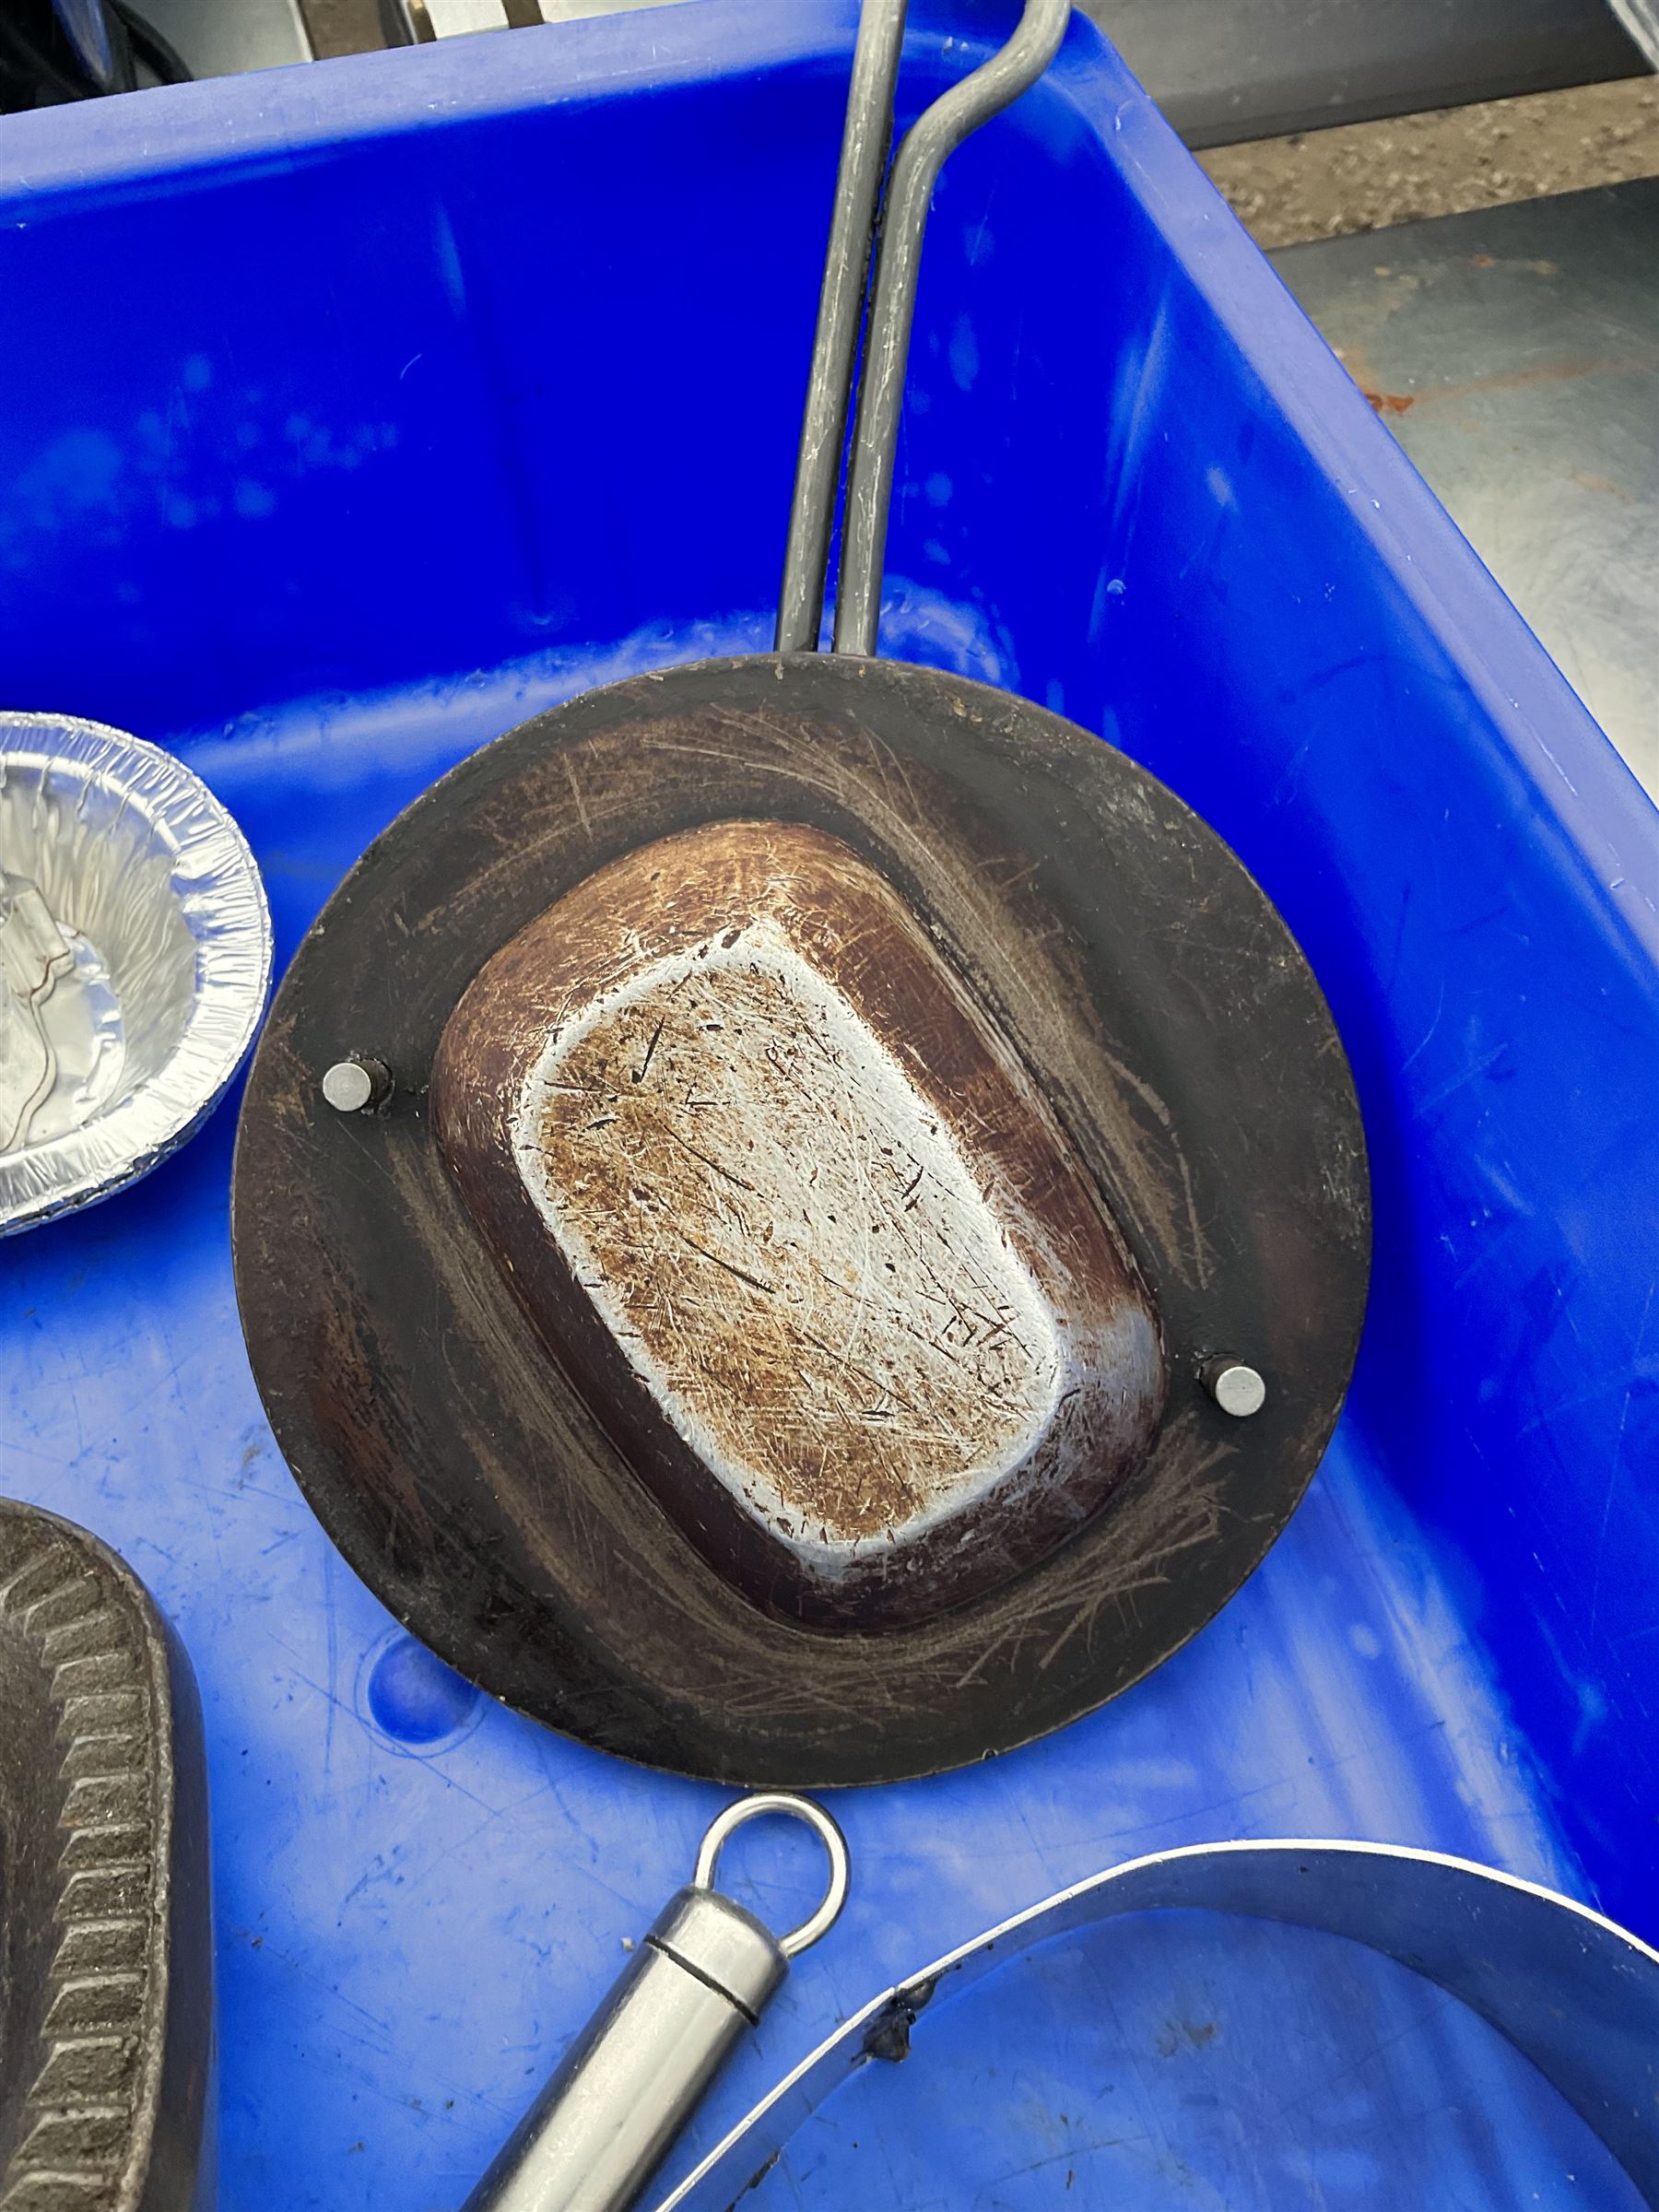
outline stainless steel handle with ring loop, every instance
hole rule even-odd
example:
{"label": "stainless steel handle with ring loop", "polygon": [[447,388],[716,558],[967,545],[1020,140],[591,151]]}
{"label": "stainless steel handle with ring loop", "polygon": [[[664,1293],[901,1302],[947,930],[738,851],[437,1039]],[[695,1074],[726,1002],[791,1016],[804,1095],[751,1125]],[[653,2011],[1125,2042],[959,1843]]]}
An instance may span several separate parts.
{"label": "stainless steel handle with ring loop", "polygon": [[[830,1932],[843,1907],[849,1886],[848,1851],[839,1825],[818,1805],[787,1793],[768,1791],[737,1801],[719,1814],[701,1840],[691,1883],[672,1899],[466,2205],[465,2212],[628,2212],[735,2041],[755,2022],[788,1973],[789,1962]],[[824,1845],[830,1868],[822,1900],[800,1925],[781,1937],[712,1886],[722,1849],[736,1830],[764,1816],[788,1816],[807,1825]]]}
{"label": "stainless steel handle with ring loop", "polygon": [[762,1792],[736,1801],[718,1816],[704,1835],[694,1867],[692,1888],[712,1890],[722,1848],[733,1833],[757,1818],[773,1814],[792,1815],[810,1827],[823,1842],[830,1864],[830,1877],[823,1899],[813,1913],[794,1931],[776,1939],[780,1952],[790,1960],[820,1940],[837,1922],[850,1888],[847,1846],[839,1826],[824,1809],[813,1801],[785,1792]]}

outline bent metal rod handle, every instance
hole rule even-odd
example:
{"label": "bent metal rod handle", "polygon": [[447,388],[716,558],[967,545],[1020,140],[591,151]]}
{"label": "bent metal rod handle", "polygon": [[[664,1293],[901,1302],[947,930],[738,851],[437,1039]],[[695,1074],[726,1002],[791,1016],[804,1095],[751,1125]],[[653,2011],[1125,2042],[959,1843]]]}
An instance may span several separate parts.
{"label": "bent metal rod handle", "polygon": [[881,187],[891,139],[895,89],[908,0],[864,0],[858,29],[798,455],[775,638],[776,652],[816,651],[822,618],[832,516],[842,467],[854,365]]}
{"label": "bent metal rod handle", "polygon": [[905,136],[893,165],[871,305],[850,466],[832,640],[836,653],[873,655],[877,651],[881,588],[905,376],[924,233],[934,189],[945,160],[967,137],[1035,83],[1058,52],[1070,17],[1069,0],[1028,0],[1020,22],[1004,48],[930,106]]}
{"label": "bent metal rod handle", "polygon": [[[465,2212],[627,2212],[670,2147],[735,2042],[754,2023],[786,1975],[790,1960],[826,1934],[840,1913],[849,1886],[846,1847],[837,1823],[812,1802],[782,1793],[760,1793],[736,1802],[718,1817],[703,1839],[691,1884],[672,1899],[464,2208]],[[736,1827],[769,1812],[791,1815],[814,1828],[830,1855],[830,1880],[821,1904],[803,1925],[782,1938],[712,1886],[721,1847]]]}
{"label": "bent metal rod handle", "polygon": [[[1058,50],[1070,15],[1069,0],[1028,0],[1020,23],[999,53],[933,103],[908,133],[893,167],[868,329],[850,473],[834,640],[837,652],[874,653],[900,416],[924,236],[934,187],[948,153],[1036,81]],[[834,503],[841,473],[860,323],[888,154],[907,0],[863,0],[799,448],[774,644],[779,653],[817,650],[822,615]]]}

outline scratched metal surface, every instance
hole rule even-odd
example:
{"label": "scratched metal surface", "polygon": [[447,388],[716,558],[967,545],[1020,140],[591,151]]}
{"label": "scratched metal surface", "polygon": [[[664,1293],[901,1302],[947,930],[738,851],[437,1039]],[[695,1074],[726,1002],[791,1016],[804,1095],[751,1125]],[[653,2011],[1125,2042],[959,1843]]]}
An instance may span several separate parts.
{"label": "scratched metal surface", "polygon": [[[344,1554],[411,1630],[493,1695],[617,1754],[733,1783],[851,1785],[937,1771],[1032,1739],[1124,1689],[1200,1627],[1253,1569],[1303,1493],[1335,1428],[1364,1316],[1370,1209],[1357,1201],[1359,1106],[1319,989],[1238,860],[1121,752],[1007,692],[903,663],[813,654],[716,659],[600,689],[521,725],[433,788],[347,878],[287,971],[247,1078],[231,1206],[237,1290],[252,1362],[278,1442]],[[921,928],[937,928],[1134,1244],[1169,1345],[1247,1344],[1275,1382],[1260,1417],[1235,1424],[1174,1355],[1168,1413],[1112,1511],[1076,1525],[1064,1490],[1033,1488],[1021,1515],[1030,1576],[1000,1576],[989,1523],[963,1575],[977,1602],[912,1617],[901,1639],[807,1638],[733,1592],[771,1590],[791,1561],[711,1479],[678,1500],[680,1527],[641,1509],[627,1458],[661,1453],[648,1483],[672,1512],[677,1477],[661,1413],[556,1249],[512,1159],[515,1061],[544,1044],[606,875],[594,859],[713,821],[782,819],[818,828],[904,882]],[[384,1115],[341,1120],[316,1090],[347,1035],[403,1073]],[[947,1030],[899,1003],[886,1026],[928,1036],[926,1079],[963,1110],[975,1087]],[[1097,1206],[1049,1179],[1042,1212],[1068,1215],[1057,1258],[1093,1212],[1100,1247],[1085,1266],[1109,1310],[1119,1274]],[[901,1609],[914,1552],[856,1597]],[[1044,1152],[1028,1116],[1002,1112],[1013,1162]],[[557,960],[536,951],[543,924],[571,940]],[[688,879],[665,865],[658,891],[672,902]],[[912,995],[926,969],[888,959]],[[792,1603],[832,1597],[796,1577]]]}
{"label": "scratched metal surface", "polygon": [[1281,250],[1272,258],[1277,269],[1650,793],[1659,796],[1659,178]]}
{"label": "scratched metal surface", "polygon": [[312,50],[298,0],[148,0],[142,13],[172,43],[195,77],[206,77],[310,61]]}
{"label": "scratched metal surface", "polygon": [[[1334,1833],[1437,1845],[1561,1885],[1653,1934],[1654,1528],[1659,1397],[1652,1348],[1653,1053],[1659,1044],[1653,812],[1168,131],[1080,21],[1052,86],[946,174],[924,283],[888,645],[1012,686],[1124,742],[1228,836],[1297,928],[1355,1055],[1384,1230],[1354,1410],[1284,1539],[1224,1614],[1165,1669],[1089,1722],[994,1765],[840,1802],[858,1874],[846,1922],[799,1970],[700,2124],[705,2142],[850,2006],[1016,1906],[1137,1850],[1224,1834]],[[707,0],[703,6],[293,70],[9,122],[0,167],[0,279],[31,341],[0,354],[0,615],[10,688],[174,742],[242,821],[269,882],[281,960],[370,837],[458,756],[559,697],[640,666],[764,645],[817,278],[790,248],[826,209],[853,8],[843,0]],[[5,1252],[0,1488],[55,1504],[122,1548],[179,1626],[202,1681],[214,1803],[225,2212],[450,2212],[690,1858],[718,1792],[627,1768],[521,1722],[429,1665],[338,1560],[274,1452],[239,1342],[227,1245],[231,1118],[228,1111],[143,1186]],[[967,2076],[868,2078],[939,2102],[868,2119],[914,2203],[1006,2200],[1000,2171],[1053,2153],[1059,2112],[1104,2136],[1104,2083],[1131,2078],[1146,2159],[1123,2181],[1125,2206],[1331,2204],[1342,2158],[1349,2204],[1453,2207],[1564,2191],[1574,2151],[1537,2097],[1438,2016],[1382,2006],[1323,1968],[1280,2004],[1265,1957],[1230,1938],[1194,1959],[1142,1951],[1107,1971],[1121,2046],[1043,2005],[991,2015]],[[501,200],[503,169],[569,182],[571,219],[526,227]],[[755,1860],[755,1901],[782,1912],[805,1868]],[[918,3],[917,68],[945,76],[942,25]],[[1013,2052],[1015,2100],[991,2132],[972,2120]],[[1504,2119],[1502,2148],[1443,2116],[1486,2103]],[[1228,2050],[1270,2077],[1196,2071]]]}
{"label": "scratched metal surface", "polygon": [[[494,1190],[503,1253],[524,1297],[546,1233],[678,1441],[663,1503],[726,1574],[736,1569],[706,1533],[706,1485],[714,1481],[818,1599],[859,1616],[858,1586],[903,1581],[900,1620],[961,1594],[976,1553],[999,1575],[1039,1554],[1058,1488],[1062,1530],[1093,1509],[1145,1449],[1167,1389],[1156,1324],[1033,1078],[943,966],[931,939],[880,876],[841,841],[792,825],[732,822],[645,845],[565,895],[492,960],[450,1019],[432,1075],[433,1124],[465,1189]],[[530,1199],[528,1251],[511,1241],[515,1192]]]}

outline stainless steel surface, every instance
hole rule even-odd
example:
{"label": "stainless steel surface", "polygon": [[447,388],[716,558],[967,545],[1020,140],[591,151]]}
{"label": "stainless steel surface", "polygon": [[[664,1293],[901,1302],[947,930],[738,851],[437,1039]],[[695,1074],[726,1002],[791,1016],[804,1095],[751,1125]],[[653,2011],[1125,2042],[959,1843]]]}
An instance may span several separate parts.
{"label": "stainless steel surface", "polygon": [[312,52],[298,0],[137,0],[139,13],[173,46],[196,77],[228,75],[312,59]]}
{"label": "stainless steel surface", "polygon": [[661,1946],[661,1931],[675,1921],[687,1901],[711,1915],[724,1907],[708,1893],[684,1892],[630,1961],[594,2020],[552,2077],[520,2129],[467,2203],[466,2212],[620,2212],[632,2204],[738,2036],[751,2024],[751,2015]]}
{"label": "stainless steel surface", "polygon": [[759,1792],[735,1802],[718,1816],[704,1836],[694,1869],[693,1887],[704,1890],[712,1887],[723,1845],[739,1828],[760,1817],[792,1816],[812,1828],[825,1847],[829,1862],[829,1880],[819,1906],[798,1927],[777,1940],[783,1957],[791,1959],[820,1940],[836,1923],[848,1895],[850,1873],[847,1847],[841,1830],[831,1816],[814,1801],[785,1792]]}
{"label": "stainless steel surface", "polygon": [[1273,257],[1277,269],[1649,792],[1659,798],[1659,179],[1285,249]]}
{"label": "stainless steel surface", "polygon": [[391,1087],[390,1073],[381,1062],[354,1055],[330,1065],[323,1077],[322,1088],[326,1102],[340,1113],[354,1113],[371,1111],[385,1100]]}
{"label": "stainless steel surface", "polygon": [[1213,1361],[1205,1370],[1204,1381],[1218,1405],[1235,1418],[1250,1418],[1259,1412],[1265,1403],[1266,1392],[1264,1379],[1257,1371],[1244,1363],[1230,1359]]}
{"label": "stainless steel surface", "polygon": [[816,650],[821,624],[833,512],[844,457],[847,419],[880,190],[891,137],[894,97],[906,16],[906,0],[864,0],[856,42],[795,476],[775,639],[777,652]]}
{"label": "stainless steel surface", "polygon": [[541,19],[547,23],[592,18],[603,15],[635,12],[652,6],[688,5],[691,0],[539,0]]}
{"label": "stainless steel surface", "polygon": [[[1659,1955],[1627,1931],[1577,1902],[1502,1873],[1439,1853],[1350,1841],[1292,1840],[1199,1845],[1137,1859],[1065,1889],[965,1944],[867,2004],[803,2062],[658,2206],[658,2212],[724,2212],[765,2174],[794,2132],[850,2074],[873,2058],[897,2059],[925,2041],[927,2008],[1047,1940],[1147,1911],[1210,1911],[1275,1921],[1344,1936],[1396,1959],[1464,2001],[1509,2038],[1600,2136],[1647,2200],[1659,2208],[1659,2133],[1652,2119],[1659,2095]],[[762,2187],[755,2201],[759,2212],[771,2201]]]}
{"label": "stainless steel surface", "polygon": [[187,1136],[219,1097],[248,1048],[263,1011],[273,954],[269,916],[256,868],[239,829],[197,777],[169,753],[117,731],[62,715],[0,714],[0,1236],[108,1195],[151,1168]]}
{"label": "stainless steel surface", "polygon": [[[625,2212],[635,2201],[738,2036],[756,2020],[788,1972],[789,1959],[826,1932],[840,1912],[847,1886],[846,1849],[839,1828],[818,1806],[784,1793],[763,1793],[737,1802],[720,1814],[702,1841],[692,1883],[671,1900],[587,2028],[583,2030],[465,2206],[465,2212]],[[757,1918],[711,1888],[722,1847],[735,1829],[757,1818],[780,1813],[810,1824],[830,1853],[830,1877],[824,1901],[801,1927],[780,1943]]]}
{"label": "stainless steel surface", "polygon": [[1642,56],[1603,0],[1084,0],[1085,10],[1103,28],[1188,144],[1206,147],[1634,75],[1643,68]]}
{"label": "stainless steel surface", "polygon": [[1019,24],[1001,50],[933,103],[908,131],[893,163],[877,256],[849,469],[841,560],[835,604],[834,649],[868,656],[877,651],[883,565],[908,352],[924,239],[933,192],[944,161],[967,137],[1030,87],[1053,61],[1071,18],[1069,0],[1027,0]]}
{"label": "stainless steel surface", "polygon": [[427,42],[439,38],[510,28],[504,0],[403,0],[412,36],[418,42]]}
{"label": "stainless steel surface", "polygon": [[654,1924],[646,1941],[721,1993],[754,2024],[788,1969],[782,1946],[763,1924],[735,1903],[704,1886],[695,1883],[678,1893]]}
{"label": "stainless steel surface", "polygon": [[1651,67],[1659,70],[1659,0],[1610,0],[1612,10],[1633,42],[1640,50]]}
{"label": "stainless steel surface", "polygon": [[427,42],[443,37],[489,30],[579,20],[656,6],[688,4],[688,0],[390,0],[404,42]]}

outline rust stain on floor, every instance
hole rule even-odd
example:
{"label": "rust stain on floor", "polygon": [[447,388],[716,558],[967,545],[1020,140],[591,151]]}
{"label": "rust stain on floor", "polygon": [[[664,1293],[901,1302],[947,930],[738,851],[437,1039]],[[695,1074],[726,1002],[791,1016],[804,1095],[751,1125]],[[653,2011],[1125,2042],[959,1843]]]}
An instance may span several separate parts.
{"label": "rust stain on floor", "polygon": [[1587,356],[1502,371],[1488,376],[1451,381],[1411,393],[1396,393],[1384,389],[1360,345],[1349,344],[1333,348],[1373,410],[1381,416],[1401,416],[1421,405],[1472,399],[1488,394],[1566,382],[1594,376],[1651,373],[1659,363],[1659,354],[1644,351],[1615,356]]}

